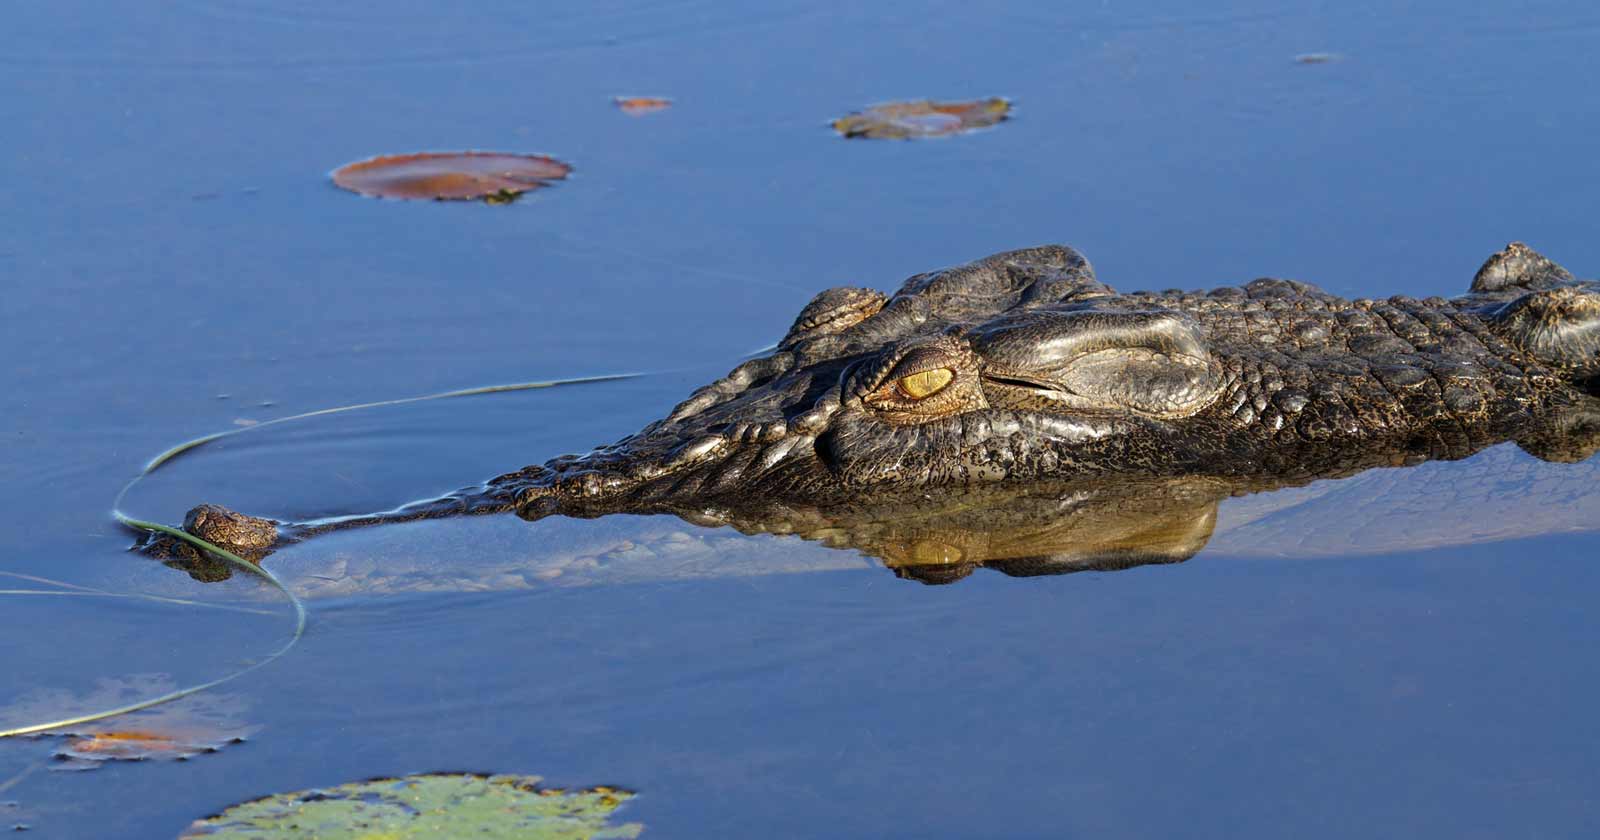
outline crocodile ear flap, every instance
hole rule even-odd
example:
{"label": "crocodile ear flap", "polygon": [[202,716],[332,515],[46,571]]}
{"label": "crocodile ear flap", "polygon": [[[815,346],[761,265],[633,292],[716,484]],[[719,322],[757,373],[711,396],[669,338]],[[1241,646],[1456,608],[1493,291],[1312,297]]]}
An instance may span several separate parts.
{"label": "crocodile ear flap", "polygon": [[1600,369],[1600,292],[1582,285],[1568,285],[1548,290],[1531,292],[1502,305],[1487,316],[1487,320],[1511,343],[1544,363],[1581,370]]}
{"label": "crocodile ear flap", "polygon": [[1573,283],[1575,278],[1564,268],[1521,242],[1512,242],[1500,251],[1490,256],[1475,275],[1470,291],[1474,293],[1487,293],[1520,289],[1531,291],[1549,289]]}
{"label": "crocodile ear flap", "polygon": [[887,299],[885,295],[877,290],[852,287],[834,287],[819,293],[801,312],[778,347],[787,350],[802,341],[820,336],[837,334],[869,318],[882,309]]}
{"label": "crocodile ear flap", "polygon": [[1192,320],[1167,310],[1126,311],[1087,308],[1070,310],[1037,310],[999,319],[972,332],[973,347],[993,366],[992,374],[1024,381],[1044,379],[1076,398],[1110,409],[1126,409],[1167,420],[1190,415],[1212,403],[1223,388],[1204,337]]}
{"label": "crocodile ear flap", "polygon": [[1120,347],[1096,351],[1077,360],[1060,374],[1060,380],[1070,392],[1108,406],[1129,409],[1155,418],[1174,419],[1190,416],[1213,402],[1221,389],[1219,379],[1212,371],[1207,357],[1183,355],[1167,355],[1161,351],[1140,347]]}

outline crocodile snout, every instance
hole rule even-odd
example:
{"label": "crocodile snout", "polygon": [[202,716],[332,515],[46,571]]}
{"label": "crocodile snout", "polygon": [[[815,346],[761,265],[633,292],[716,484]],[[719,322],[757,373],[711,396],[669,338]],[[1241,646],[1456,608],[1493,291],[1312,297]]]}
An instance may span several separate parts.
{"label": "crocodile snout", "polygon": [[216,504],[202,504],[193,508],[186,514],[182,529],[191,535],[223,548],[231,550],[251,550],[267,548],[273,545],[278,539],[277,523],[272,520],[239,513]]}

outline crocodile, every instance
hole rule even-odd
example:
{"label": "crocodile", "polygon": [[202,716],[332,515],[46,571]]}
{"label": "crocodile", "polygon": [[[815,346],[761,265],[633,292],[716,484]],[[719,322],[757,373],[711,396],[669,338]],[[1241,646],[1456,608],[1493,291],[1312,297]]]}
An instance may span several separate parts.
{"label": "crocodile", "polygon": [[635,434],[586,454],[562,456],[429,501],[369,515],[292,524],[201,504],[185,518],[186,532],[252,557],[326,531],[390,522],[513,511],[524,519],[667,513],[701,524],[784,533],[829,518],[882,522],[885,511],[980,510],[993,517],[1002,498],[1036,511],[1072,498],[1127,500],[1177,493],[1213,507],[1217,498],[1435,460],[1456,460],[1509,440],[1544,461],[1581,462],[1600,445],[1600,282],[1582,280],[1522,243],[1512,243],[1486,260],[1463,296],[1348,300],[1299,281],[1265,278],[1237,287],[1119,293],[1101,281],[1078,251],[1054,245],[1000,253],[960,267],[914,275],[892,296],[867,288],[828,288],[808,303],[772,351],[743,362]]}

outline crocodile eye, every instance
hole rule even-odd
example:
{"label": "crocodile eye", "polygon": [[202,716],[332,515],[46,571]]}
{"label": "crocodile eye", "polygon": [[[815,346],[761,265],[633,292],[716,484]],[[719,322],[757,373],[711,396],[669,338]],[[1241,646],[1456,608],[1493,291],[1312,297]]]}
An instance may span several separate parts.
{"label": "crocodile eye", "polygon": [[977,373],[977,361],[964,346],[946,337],[893,355],[880,356],[876,363],[851,373],[850,392],[859,395],[864,405],[872,411],[877,419],[896,425],[916,425],[985,406],[984,399]]}
{"label": "crocodile eye", "polygon": [[933,368],[900,378],[897,383],[898,390],[906,397],[913,400],[921,400],[938,393],[950,384],[954,378],[954,372],[947,368]]}

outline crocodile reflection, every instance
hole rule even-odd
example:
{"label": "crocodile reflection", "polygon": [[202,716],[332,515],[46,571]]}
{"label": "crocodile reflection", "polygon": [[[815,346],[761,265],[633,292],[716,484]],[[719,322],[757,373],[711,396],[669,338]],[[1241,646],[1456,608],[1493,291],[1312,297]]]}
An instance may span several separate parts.
{"label": "crocodile reflection", "polygon": [[[1372,469],[1413,467],[1421,463],[1411,453],[1396,452],[1368,452],[1365,460],[1347,462],[1328,472],[1274,480],[1185,477],[1166,479],[1109,479],[1038,484],[1021,487],[982,485],[945,491],[880,497],[865,505],[807,509],[778,504],[762,510],[745,505],[724,509],[679,510],[680,517],[706,526],[726,525],[748,534],[794,534],[835,548],[853,549],[876,559],[899,577],[928,584],[954,583],[983,568],[1018,577],[1121,570],[1147,565],[1181,563],[1207,547],[1217,526],[1219,505],[1226,499],[1272,493],[1324,479],[1346,478]],[[1591,400],[1526,431],[1516,442],[1521,451],[1554,465],[1582,463],[1600,449],[1600,401]],[[1515,499],[1455,499],[1478,507],[1485,516]],[[1438,460],[1459,460],[1477,454],[1492,443],[1445,451]],[[1504,469],[1499,462],[1473,466],[1484,469]]]}
{"label": "crocodile reflection", "polygon": [[[1067,488],[1035,487],[1009,493],[993,488],[972,493],[909,500],[903,505],[886,505],[844,516],[835,510],[797,533],[831,547],[854,549],[877,559],[898,577],[930,584],[954,583],[982,567],[1019,577],[1089,571],[1113,571],[1149,564],[1177,563],[1188,559],[1205,547],[1215,527],[1219,502],[1234,491],[1224,483],[1202,480],[1114,482]],[[740,522],[734,526],[750,532],[762,530]]]}
{"label": "crocodile reflection", "polygon": [[[1443,486],[1403,485],[1408,476],[1421,482],[1414,458],[1403,451],[1379,453],[1335,471],[1273,481],[1194,477],[972,486],[941,491],[882,494],[846,505],[814,506],[778,503],[690,507],[669,511],[688,524],[752,535],[787,535],[873,558],[900,578],[927,584],[952,584],[983,568],[1018,578],[1185,562],[1211,543],[1219,525],[1219,505],[1234,498],[1233,532],[1223,539],[1223,550],[1238,550],[1244,509],[1256,542],[1288,542],[1281,531],[1263,533],[1268,516],[1298,505],[1291,488],[1367,472],[1358,482],[1316,485],[1355,494],[1398,479],[1404,498],[1363,498],[1366,505],[1408,505],[1416,522],[1402,525],[1416,547],[1464,542],[1462,520],[1512,519],[1510,535],[1527,536],[1549,527],[1550,519],[1585,522],[1599,505],[1587,491],[1600,465],[1587,461],[1600,445],[1600,401],[1591,401],[1525,431],[1516,445],[1545,464],[1504,451],[1487,453],[1444,474]],[[674,578],[684,557],[662,553],[657,560],[566,573],[572,585]],[[200,580],[226,580],[231,568],[180,544],[164,543],[164,561]],[[696,577],[754,573],[747,550],[701,548]],[[1376,524],[1335,505],[1313,509],[1317,531],[1370,532]],[[536,552],[509,579],[545,582],[558,573],[549,554]],[[1350,550],[1321,533],[1312,536],[1324,555]],[[482,580],[507,579],[505,567],[481,567]],[[406,580],[446,589],[413,568]],[[1484,447],[1467,447],[1444,454],[1457,460],[1477,453]],[[248,555],[259,562],[269,553],[264,548]],[[1419,494],[1434,506],[1418,511]],[[391,576],[377,590],[397,589]],[[1296,553],[1300,547],[1284,544],[1280,553]]]}

